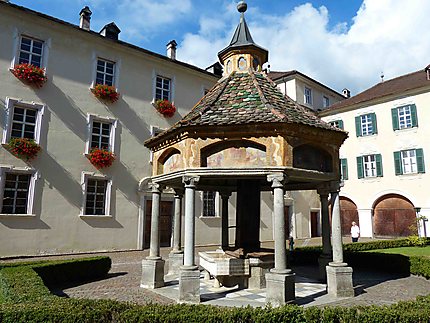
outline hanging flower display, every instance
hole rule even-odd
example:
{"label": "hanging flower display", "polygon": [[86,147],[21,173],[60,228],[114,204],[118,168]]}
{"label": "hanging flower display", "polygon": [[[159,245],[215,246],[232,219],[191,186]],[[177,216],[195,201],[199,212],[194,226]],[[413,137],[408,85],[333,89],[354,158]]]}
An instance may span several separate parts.
{"label": "hanging flower display", "polygon": [[158,100],[155,103],[156,110],[164,116],[167,117],[172,117],[176,111],[176,106],[175,108],[174,104],[167,100],[160,100],[162,99]]}
{"label": "hanging flower display", "polygon": [[96,97],[105,100],[107,100],[113,103],[114,102],[118,100],[119,96],[119,94],[114,86],[112,86],[104,84],[96,84],[94,88],[92,91]]}
{"label": "hanging flower display", "polygon": [[113,153],[105,149],[95,148],[93,148],[90,152],[88,156],[88,158],[93,165],[98,169],[109,167],[111,166],[116,157]]}
{"label": "hanging flower display", "polygon": [[22,64],[15,65],[15,66],[12,70],[12,72],[16,77],[24,82],[34,85],[38,87],[42,87],[45,82],[47,81],[47,77],[45,74],[45,70],[41,68],[31,64],[24,63]]}
{"label": "hanging flower display", "polygon": [[28,160],[30,160],[36,157],[41,148],[40,147],[33,139],[21,138],[11,138],[8,143],[8,147],[12,154],[13,154],[17,157],[22,158]]}

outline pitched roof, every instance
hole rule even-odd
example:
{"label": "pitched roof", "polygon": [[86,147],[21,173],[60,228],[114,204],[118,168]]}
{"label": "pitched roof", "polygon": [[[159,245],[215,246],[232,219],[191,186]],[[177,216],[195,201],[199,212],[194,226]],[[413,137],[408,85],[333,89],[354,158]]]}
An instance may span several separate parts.
{"label": "pitched roof", "polygon": [[271,71],[268,73],[268,77],[275,82],[284,78],[295,75],[299,75],[306,79],[310,80],[310,81],[315,83],[333,93],[341,97],[345,97],[343,95],[335,90],[334,90],[320,82],[296,70],[292,70],[288,71]]}
{"label": "pitched roof", "polygon": [[155,137],[148,140],[144,144],[150,146],[154,143],[178,133],[191,127],[215,127],[235,125],[284,123],[289,124],[299,124],[324,129],[341,131],[322,120],[280,92],[275,83],[270,80],[264,73],[250,71],[242,73],[235,72],[221,79],[194,107],[191,111],[169,129]]}
{"label": "pitched roof", "polygon": [[426,70],[420,70],[393,79],[381,82],[366,90],[348,99],[336,103],[324,111],[324,112],[342,108],[370,101],[374,99],[382,98],[386,96],[400,94],[410,90],[417,89],[423,87],[430,86],[430,80],[427,79],[427,74]]}
{"label": "pitched roof", "polygon": [[168,61],[174,64],[193,70],[209,76],[218,78],[220,77],[210,72],[193,65],[183,62],[177,60],[173,60],[168,57],[148,50],[126,42],[118,40],[111,39],[101,35],[97,32],[91,30],[87,30],[83,29],[78,26],[48,15],[11,3],[0,0],[0,6],[4,5],[11,8],[19,10],[22,12],[36,16],[65,26],[80,31],[80,32],[90,34],[100,39],[104,39],[110,42],[114,42],[121,46],[124,46],[152,56],[165,61]]}

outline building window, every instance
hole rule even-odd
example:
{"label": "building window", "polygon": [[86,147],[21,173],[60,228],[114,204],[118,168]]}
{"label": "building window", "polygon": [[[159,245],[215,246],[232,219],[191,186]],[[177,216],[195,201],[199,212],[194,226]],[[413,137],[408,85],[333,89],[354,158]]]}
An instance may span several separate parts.
{"label": "building window", "polygon": [[215,217],[216,215],[216,206],[215,208],[216,202],[216,192],[212,191],[204,191],[203,194],[203,216],[206,217]]}
{"label": "building window", "polygon": [[423,153],[423,149],[410,149],[412,150],[407,150],[394,152],[395,172],[396,175],[408,174],[421,173],[425,173],[424,158]]}
{"label": "building window", "polygon": [[112,184],[110,179],[105,176],[100,175],[96,175],[93,173],[83,173],[84,199],[83,207],[80,215],[93,216],[110,216],[110,206],[111,188]]}
{"label": "building window", "polygon": [[104,85],[105,84],[111,86],[115,85],[114,84],[115,78],[115,63],[113,62],[99,58],[97,59],[96,76],[96,84],[100,84]]}
{"label": "building window", "polygon": [[22,138],[33,139],[36,143],[40,144],[40,133],[44,108],[44,106],[36,103],[27,103],[16,99],[6,98],[6,124],[3,131],[2,143],[7,144],[11,138]]}
{"label": "building window", "polygon": [[366,136],[370,135],[377,134],[377,130],[376,115],[375,113],[370,113],[365,115],[357,116],[355,119],[356,127],[356,131],[357,137],[362,136]]}
{"label": "building window", "polygon": [[117,126],[117,120],[115,119],[93,115],[88,115],[87,119],[88,129],[89,134],[86,146],[85,153],[88,154],[92,148],[96,148],[105,149],[112,152],[115,152],[115,134]]}
{"label": "building window", "polygon": [[372,154],[374,155],[369,155],[357,157],[357,170],[358,178],[362,178],[381,177],[383,176],[382,167],[382,158],[380,154]]}
{"label": "building window", "polygon": [[343,130],[344,128],[343,120],[334,120],[336,121],[331,121],[330,124],[331,125],[335,127]]}
{"label": "building window", "polygon": [[43,46],[43,41],[38,40],[25,36],[21,36],[20,42],[19,53],[18,64],[22,64],[25,63],[34,65],[42,68]]}
{"label": "building window", "polygon": [[1,167],[0,175],[1,189],[1,197],[0,202],[1,214],[30,215],[33,213],[33,201],[35,185],[37,177],[37,173],[32,170],[15,168],[11,166],[6,167]]}
{"label": "building window", "polygon": [[312,89],[311,89],[307,87],[305,87],[304,90],[304,98],[305,104],[312,105]]}
{"label": "building window", "polygon": [[340,167],[341,179],[344,180],[348,180],[348,169],[347,160],[346,158],[342,158],[341,160],[340,158]]}
{"label": "building window", "polygon": [[412,104],[403,106],[395,108],[391,109],[392,114],[392,118],[393,130],[398,130],[408,128],[417,127],[418,125],[416,106],[415,104]]}
{"label": "building window", "polygon": [[323,96],[323,108],[326,108],[330,106],[330,101],[329,97],[325,96]]}
{"label": "building window", "polygon": [[155,99],[158,100],[171,100],[171,79],[160,76],[157,76],[156,78],[155,95]]}

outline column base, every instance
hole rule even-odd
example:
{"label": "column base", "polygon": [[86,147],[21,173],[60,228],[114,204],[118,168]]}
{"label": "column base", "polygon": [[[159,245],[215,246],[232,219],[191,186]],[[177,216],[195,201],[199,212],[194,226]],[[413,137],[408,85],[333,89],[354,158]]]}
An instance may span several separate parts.
{"label": "column base", "polygon": [[184,256],[183,251],[171,251],[169,255],[169,266],[168,275],[175,275],[175,276],[179,275],[181,265],[182,267],[183,265]]}
{"label": "column base", "polygon": [[327,291],[329,296],[336,297],[354,297],[354,292],[352,278],[353,269],[345,264],[341,265],[341,264],[330,263],[329,266],[326,266],[327,276]]}
{"label": "column base", "polygon": [[286,274],[276,273],[271,272],[266,274],[266,304],[276,307],[282,306],[286,304],[295,300],[295,274],[291,272]]}
{"label": "column base", "polygon": [[326,282],[327,280],[327,275],[326,266],[328,266],[331,261],[332,263],[332,256],[330,255],[321,254],[318,259],[319,267],[319,280],[322,282]]}
{"label": "column base", "polygon": [[165,261],[162,259],[144,259],[142,262],[142,275],[140,287],[152,289],[159,288],[164,286],[164,267]]}
{"label": "column base", "polygon": [[189,267],[181,266],[179,274],[179,292],[178,303],[200,304],[200,272],[197,266]]}

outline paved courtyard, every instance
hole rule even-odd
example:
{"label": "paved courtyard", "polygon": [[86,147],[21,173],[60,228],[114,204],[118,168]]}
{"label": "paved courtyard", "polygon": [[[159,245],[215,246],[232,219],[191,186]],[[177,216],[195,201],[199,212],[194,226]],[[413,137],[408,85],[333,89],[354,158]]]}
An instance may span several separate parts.
{"label": "paved courtyard", "polygon": [[[395,303],[399,301],[415,299],[419,295],[426,295],[430,293],[430,280],[415,276],[405,277],[400,277],[393,274],[354,270],[353,280],[356,297],[349,299],[333,299],[326,294],[326,286],[317,280],[318,268],[309,266],[293,267],[296,274],[296,304],[308,306],[338,305],[342,306],[363,305],[385,305]],[[76,286],[67,286],[54,292],[60,295],[75,298],[111,299],[139,304],[157,303],[166,304],[173,304],[178,294],[178,281],[173,277],[167,277],[165,287],[153,290],[139,288],[141,275],[141,260],[148,255],[148,251],[131,251],[125,252],[102,253],[112,258],[112,268],[107,278],[105,279]],[[265,290],[246,290],[235,287],[229,288],[213,288],[213,281],[206,281],[201,274],[201,298],[202,304],[208,304],[226,306],[265,306]],[[31,258],[35,260],[80,257],[86,257],[90,255],[44,257]],[[162,247],[162,255],[165,260],[170,250]],[[198,248],[198,251],[214,250],[214,247]],[[315,244],[315,241],[306,241],[307,245]],[[302,240],[298,245],[304,244]]]}

